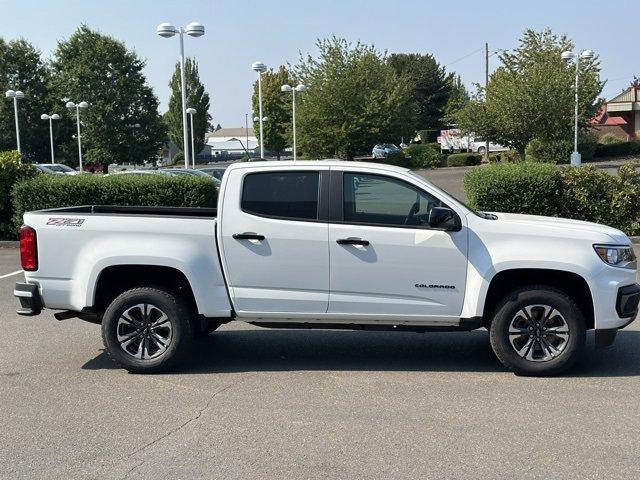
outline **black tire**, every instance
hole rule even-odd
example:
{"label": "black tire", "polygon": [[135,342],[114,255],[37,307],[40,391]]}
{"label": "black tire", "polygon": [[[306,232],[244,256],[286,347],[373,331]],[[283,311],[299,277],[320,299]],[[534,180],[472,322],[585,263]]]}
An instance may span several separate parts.
{"label": "black tire", "polygon": [[[549,376],[556,375],[570,368],[578,358],[585,344],[586,334],[585,320],[579,307],[573,299],[561,291],[545,285],[530,285],[511,291],[497,306],[490,328],[490,341],[494,352],[502,364],[518,375],[531,376]],[[559,334],[551,333],[552,328],[545,325],[565,325],[554,328]],[[515,331],[524,333],[509,334],[510,328]],[[524,356],[515,351],[520,346]],[[558,313],[551,312],[543,307],[550,307]],[[555,356],[550,353],[557,349]],[[526,350],[529,341],[531,346]]]}
{"label": "black tire", "polygon": [[[174,367],[180,362],[189,349],[193,334],[189,310],[182,298],[162,289],[151,287],[139,287],[124,292],[114,299],[105,312],[102,323],[102,337],[108,355],[115,363],[133,373],[158,373]],[[143,358],[146,349],[142,348],[142,358],[136,358],[129,350],[136,350],[136,341],[140,336],[147,337],[147,358]],[[148,336],[155,334],[157,338],[168,338],[164,352],[158,345],[162,342]],[[160,323],[161,316],[158,312],[166,316],[167,320],[161,321],[162,325],[152,328],[153,321]],[[130,342],[119,340],[119,334],[121,338],[130,338],[136,335],[136,339]],[[147,335],[137,333],[145,330],[142,326],[146,322]],[[125,311],[127,317],[135,322],[136,326],[124,318]],[[146,305],[143,312],[137,305]],[[122,345],[127,345],[128,350]]]}

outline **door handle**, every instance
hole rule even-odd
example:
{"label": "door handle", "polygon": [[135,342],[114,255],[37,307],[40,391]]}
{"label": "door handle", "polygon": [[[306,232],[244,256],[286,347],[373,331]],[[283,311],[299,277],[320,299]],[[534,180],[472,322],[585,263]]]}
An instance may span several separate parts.
{"label": "door handle", "polygon": [[264,235],[258,234],[251,232],[246,232],[242,233],[236,233],[232,235],[232,239],[233,238],[237,240],[254,240],[261,241],[265,239]]}
{"label": "door handle", "polygon": [[350,237],[350,238],[339,239],[335,242],[341,245],[352,245],[367,246],[369,245],[369,241],[363,239]]}

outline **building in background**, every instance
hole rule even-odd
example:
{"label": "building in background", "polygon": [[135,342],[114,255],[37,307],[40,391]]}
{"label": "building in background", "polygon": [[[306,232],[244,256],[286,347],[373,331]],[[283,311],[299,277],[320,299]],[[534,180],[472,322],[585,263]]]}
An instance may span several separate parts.
{"label": "building in background", "polygon": [[640,86],[632,86],[604,104],[596,115],[591,121],[591,124],[599,138],[605,135],[613,135],[625,141],[640,139]]}
{"label": "building in background", "polygon": [[243,127],[238,128],[222,128],[214,132],[205,133],[205,143],[210,149],[210,155],[214,158],[233,156],[254,156],[255,150],[259,146],[258,141],[254,133],[253,128],[246,129]]}

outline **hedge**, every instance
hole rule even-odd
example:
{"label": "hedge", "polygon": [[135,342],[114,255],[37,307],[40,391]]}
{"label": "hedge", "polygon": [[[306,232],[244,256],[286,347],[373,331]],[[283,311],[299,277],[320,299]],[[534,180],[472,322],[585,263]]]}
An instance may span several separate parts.
{"label": "hedge", "polygon": [[391,152],[383,159],[383,163],[403,167],[408,167],[408,159],[403,151],[394,151],[396,152]]}
{"label": "hedge", "polygon": [[[561,164],[568,164],[570,161],[570,156],[574,149],[573,141],[569,140],[546,140],[534,139],[530,141],[525,150],[525,160],[531,162],[541,162]],[[578,150],[582,156],[582,160],[586,162],[592,160],[595,154],[597,144],[594,135],[583,135],[578,145]]]}
{"label": "hedge", "polygon": [[441,154],[439,150],[435,148],[430,144],[412,144],[405,149],[406,153],[411,157],[410,162],[411,168],[437,168],[440,164]]}
{"label": "hedge", "polygon": [[524,162],[512,164],[492,164],[485,167],[467,172],[464,179],[464,187],[471,207],[481,210],[564,217],[606,224],[622,230],[629,235],[640,235],[640,175],[636,170],[638,164],[628,163],[620,168],[617,176],[612,175],[591,165],[575,168],[559,168],[552,164]]}
{"label": "hedge", "polygon": [[4,238],[13,236],[13,230],[10,225],[14,214],[11,199],[11,192],[14,185],[18,181],[32,177],[36,175],[33,165],[21,163],[20,154],[16,151],[8,151],[6,152],[0,152],[0,237]]}
{"label": "hedge", "polygon": [[482,155],[470,153],[456,153],[448,156],[446,162],[449,167],[469,166],[481,164]]}
{"label": "hedge", "polygon": [[14,234],[22,223],[22,216],[25,212],[41,209],[93,204],[98,205],[207,207],[216,207],[217,191],[213,182],[205,178],[186,176],[173,177],[158,175],[114,175],[106,176],[85,174],[74,176],[40,175],[34,178],[22,181],[15,185],[11,194],[14,207],[13,224]]}
{"label": "hedge", "polygon": [[640,155],[640,140],[634,140],[636,141],[622,142],[617,142],[597,145],[595,155],[598,157],[625,156]]}

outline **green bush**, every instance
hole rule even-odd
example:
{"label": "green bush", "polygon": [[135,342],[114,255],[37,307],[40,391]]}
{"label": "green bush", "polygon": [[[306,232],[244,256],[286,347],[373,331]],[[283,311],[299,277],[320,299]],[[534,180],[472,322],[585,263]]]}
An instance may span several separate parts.
{"label": "green bush", "polygon": [[482,159],[482,155],[471,153],[455,153],[457,154],[452,154],[447,157],[446,163],[448,167],[453,167],[466,166],[479,165]]}
{"label": "green bush", "polygon": [[22,164],[20,154],[16,151],[8,151],[6,152],[0,152],[0,236],[3,238],[12,238],[16,236],[10,225],[11,220],[13,216],[13,208],[11,200],[11,191],[13,187],[18,181],[36,176],[35,168],[29,164]]}
{"label": "green bush", "polygon": [[120,175],[106,176],[86,174],[74,176],[39,175],[35,178],[21,181],[13,187],[12,198],[14,207],[13,226],[15,230],[22,224],[22,216],[26,211],[82,205],[163,206],[196,207],[216,207],[217,191],[213,182],[205,178],[186,176],[171,177],[160,175]]}
{"label": "green bush", "polygon": [[599,143],[601,144],[608,145],[613,144],[622,143],[625,141],[624,140],[617,136],[613,134],[609,133],[607,133],[600,138]]}
{"label": "green bush", "polygon": [[640,140],[635,140],[635,141],[604,144],[598,144],[597,146],[595,155],[598,157],[625,156],[631,156],[640,155]]}
{"label": "green bush", "polygon": [[524,162],[515,164],[493,164],[467,172],[464,181],[464,187],[471,206],[480,210],[564,217],[606,224],[622,230],[629,235],[640,235],[640,173],[636,172],[639,164],[628,163],[621,167],[617,176],[608,174],[592,165],[575,168],[559,168],[552,164]]}
{"label": "green bush", "polygon": [[171,159],[172,165],[180,165],[184,164],[184,153],[181,151],[180,151]]}
{"label": "green bush", "polygon": [[489,158],[489,163],[513,163],[521,161],[520,156],[516,150],[507,150],[505,151],[490,153]]}
{"label": "green bush", "polygon": [[[574,148],[572,140],[549,140],[533,139],[527,146],[525,150],[525,160],[531,162],[537,162],[561,164],[566,164],[570,162],[570,157]],[[588,162],[594,157],[597,145],[595,136],[591,134],[584,134],[581,139],[578,145],[578,151],[581,153],[583,161]]]}
{"label": "green bush", "polygon": [[387,155],[383,161],[383,163],[394,165],[402,167],[409,167],[408,162],[405,153],[402,151],[398,151],[396,152],[392,152]]}
{"label": "green bush", "polygon": [[405,150],[410,157],[410,164],[411,168],[437,168],[440,164],[441,155],[439,150],[432,147],[431,144],[413,144],[408,146]]}
{"label": "green bush", "polygon": [[492,164],[467,172],[464,178],[464,188],[470,205],[474,208],[481,210],[518,213],[535,213],[539,215],[554,215],[558,213],[562,183],[559,169],[553,164],[522,162],[520,163],[504,163]]}

